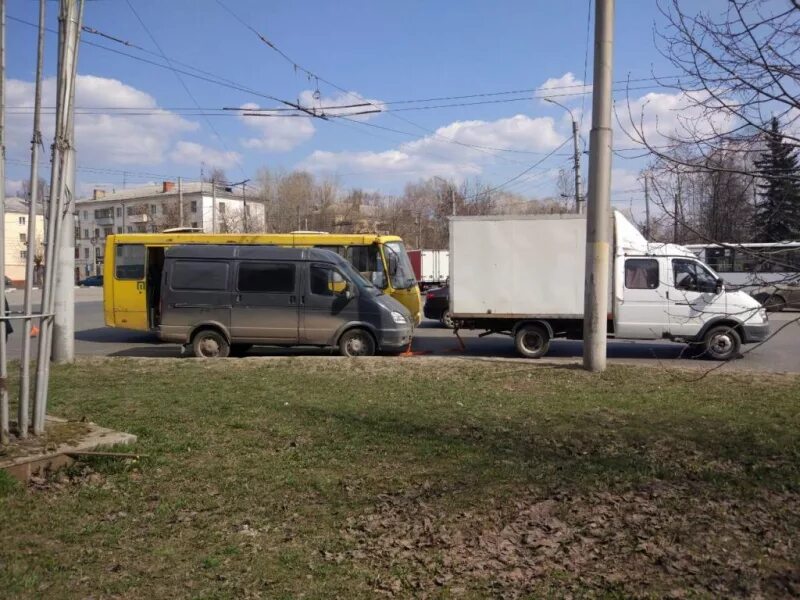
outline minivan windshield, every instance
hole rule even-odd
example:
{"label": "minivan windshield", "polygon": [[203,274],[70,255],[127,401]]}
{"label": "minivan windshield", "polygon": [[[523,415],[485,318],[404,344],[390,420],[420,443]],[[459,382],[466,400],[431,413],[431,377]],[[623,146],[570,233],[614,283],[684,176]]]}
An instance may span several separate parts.
{"label": "minivan windshield", "polygon": [[369,293],[375,295],[383,294],[383,292],[368,280],[346,260],[342,259],[336,264],[361,292]]}

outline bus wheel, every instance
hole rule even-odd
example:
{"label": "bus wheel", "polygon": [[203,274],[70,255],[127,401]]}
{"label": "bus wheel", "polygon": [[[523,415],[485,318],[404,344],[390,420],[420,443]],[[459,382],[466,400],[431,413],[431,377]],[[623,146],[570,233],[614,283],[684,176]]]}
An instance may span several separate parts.
{"label": "bus wheel", "polygon": [[718,326],[711,329],[707,332],[704,338],[704,352],[706,356],[714,360],[725,361],[735,358],[739,355],[741,344],[741,339],[738,333],[730,326]]}
{"label": "bus wheel", "polygon": [[371,334],[365,330],[361,329],[353,329],[344,333],[340,339],[339,344],[340,355],[353,357],[362,356],[373,356],[375,353],[375,343]]}
{"label": "bus wheel", "polygon": [[443,326],[449,329],[454,329],[454,324],[451,313],[448,309],[442,315],[440,320]]}
{"label": "bus wheel", "polygon": [[230,351],[230,346],[223,336],[218,331],[211,329],[203,329],[194,334],[192,341],[192,345],[195,356],[201,358],[224,358],[228,356]]}
{"label": "bus wheel", "polygon": [[515,335],[515,345],[519,354],[527,358],[540,358],[546,354],[549,348],[550,342],[550,336],[547,328],[540,324],[535,323],[521,326],[517,331]]}
{"label": "bus wheel", "polygon": [[777,312],[781,311],[785,308],[786,304],[785,300],[779,295],[775,294],[768,297],[763,303],[763,304],[767,311],[773,312]]}

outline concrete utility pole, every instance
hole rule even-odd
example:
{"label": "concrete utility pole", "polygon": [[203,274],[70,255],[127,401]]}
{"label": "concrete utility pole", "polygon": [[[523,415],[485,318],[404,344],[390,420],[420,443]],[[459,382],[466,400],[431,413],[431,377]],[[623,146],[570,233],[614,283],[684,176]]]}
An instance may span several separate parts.
{"label": "concrete utility pole", "polygon": [[61,5],[66,21],[66,38],[64,44],[64,72],[66,79],[64,85],[67,92],[67,103],[62,108],[65,114],[66,134],[64,141],[63,164],[64,164],[61,185],[63,191],[61,223],[56,253],[57,259],[54,265],[57,271],[55,284],[54,321],[52,345],[52,359],[57,363],[70,363],[74,361],[74,305],[75,267],[74,210],[76,153],[74,135],[74,103],[78,53],[83,7],[83,0],[62,0]]}
{"label": "concrete utility pole", "polygon": [[611,127],[614,0],[596,0],[593,83],[592,126],[590,137],[589,191],[587,218],[585,289],[584,314],[584,369],[594,372],[603,372],[606,366],[608,297],[609,293],[610,223],[610,203],[612,140],[612,131]]}
{"label": "concrete utility pole", "polygon": [[455,188],[451,186],[451,194],[452,212],[452,216],[456,216],[456,205],[455,192]]}
{"label": "concrete utility pole", "polygon": [[579,129],[578,124],[571,109],[560,103],[549,98],[543,99],[564,109],[570,114],[572,128],[574,155],[573,159],[574,165],[574,179],[575,195],[576,211],[579,215],[584,213],[584,205],[581,187],[580,161],[579,140]]}
{"label": "concrete utility pole", "polygon": [[677,190],[674,195],[673,218],[673,243],[679,243],[679,221],[681,209],[681,181],[680,176],[678,176],[677,183]]}
{"label": "concrete utility pole", "polygon": [[[27,251],[25,267],[24,314],[29,316],[32,312],[34,254],[36,249],[36,208],[39,201],[38,169],[39,147],[43,144],[40,129],[43,62],[45,21],[45,0],[40,0],[39,13],[39,25],[33,123],[33,134],[31,144],[30,187],[27,238]],[[21,369],[20,378],[20,397],[18,409],[18,424],[19,436],[23,439],[27,437],[29,424],[30,373],[31,337],[32,322],[30,318],[25,318],[23,328]]]}
{"label": "concrete utility pole", "polygon": [[212,187],[212,233],[216,233],[217,229],[217,211],[216,190],[216,183],[213,179],[211,183]]}

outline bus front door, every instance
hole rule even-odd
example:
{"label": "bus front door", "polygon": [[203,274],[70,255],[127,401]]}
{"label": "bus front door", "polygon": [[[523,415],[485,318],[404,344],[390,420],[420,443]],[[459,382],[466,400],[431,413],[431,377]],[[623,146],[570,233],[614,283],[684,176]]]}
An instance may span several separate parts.
{"label": "bus front door", "polygon": [[114,322],[117,327],[138,330],[149,330],[147,306],[146,273],[146,247],[142,244],[120,244],[115,247],[113,293],[113,302]]}

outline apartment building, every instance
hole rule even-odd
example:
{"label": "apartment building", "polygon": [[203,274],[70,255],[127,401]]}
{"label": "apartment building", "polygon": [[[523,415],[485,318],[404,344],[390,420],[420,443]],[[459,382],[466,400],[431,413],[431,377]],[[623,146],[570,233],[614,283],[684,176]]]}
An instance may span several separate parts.
{"label": "apartment building", "polygon": [[233,188],[207,182],[184,182],[180,184],[170,181],[164,181],[156,185],[148,185],[111,192],[95,188],[92,197],[77,200],[75,221],[76,267],[80,277],[102,273],[105,239],[108,235],[121,233],[158,232],[165,229],[181,227],[198,229],[210,233],[261,231],[264,226],[264,207],[254,199],[250,202],[243,196],[241,188]]}
{"label": "apartment building", "polygon": [[[7,197],[5,205],[5,221],[4,225],[5,239],[5,258],[4,273],[16,286],[23,286],[25,282],[25,268],[28,251],[34,251],[34,257],[39,259],[40,265],[43,258],[44,221],[41,208],[37,209],[36,222],[36,234],[33,244],[29,244],[28,233],[29,204],[26,200],[17,197]],[[34,274],[34,281],[41,276],[41,268],[37,268]]]}

